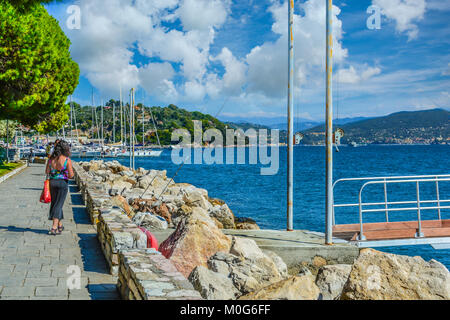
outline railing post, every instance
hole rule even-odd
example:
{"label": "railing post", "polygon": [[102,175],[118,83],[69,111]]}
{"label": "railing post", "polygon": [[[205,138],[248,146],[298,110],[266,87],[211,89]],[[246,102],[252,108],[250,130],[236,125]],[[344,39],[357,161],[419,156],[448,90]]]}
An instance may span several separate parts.
{"label": "railing post", "polygon": [[421,217],[420,198],[420,193],[419,186],[419,182],[417,179],[416,184],[417,203],[418,221],[418,231],[415,236],[416,238],[419,237],[424,237],[424,235],[422,231],[421,221]]}
{"label": "railing post", "polygon": [[441,220],[441,215],[440,202],[439,187],[439,183],[437,175],[436,178],[436,191],[437,197],[438,213],[438,219]]}
{"label": "railing post", "polygon": [[387,197],[387,185],[386,178],[384,178],[384,196],[385,200],[386,218],[386,222],[389,222],[388,204]]}
{"label": "railing post", "polygon": [[364,185],[363,185],[360,190],[359,195],[359,209],[360,227],[360,233],[357,239],[361,241],[366,240],[366,238],[363,233],[363,225],[362,208],[362,192],[364,188]]}

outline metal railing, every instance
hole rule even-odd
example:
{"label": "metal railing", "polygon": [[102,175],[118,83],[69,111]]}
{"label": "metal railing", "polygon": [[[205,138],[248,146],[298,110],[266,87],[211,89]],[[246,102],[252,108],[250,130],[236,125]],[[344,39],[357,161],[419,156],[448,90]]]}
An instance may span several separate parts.
{"label": "metal railing", "polygon": [[[363,231],[363,213],[376,212],[385,212],[386,222],[389,222],[389,212],[412,211],[417,211],[418,231],[415,237],[423,237],[422,226],[422,217],[421,212],[424,210],[437,210],[438,214],[438,220],[441,220],[441,209],[450,209],[450,205],[444,205],[450,203],[450,199],[441,199],[440,195],[439,182],[450,181],[450,174],[444,174],[442,175],[401,176],[383,177],[346,178],[337,180],[333,185],[333,225],[335,225],[335,208],[350,207],[358,207],[359,211],[359,219],[360,229],[359,240],[366,240]],[[358,203],[334,204],[334,189],[338,183],[347,182],[349,181],[363,181],[364,183],[360,188],[358,196]],[[388,201],[388,195],[387,186],[390,184],[400,184],[415,183],[416,189],[416,200],[412,201]],[[364,203],[362,200],[363,191],[370,185],[379,185],[383,184],[384,198],[384,202],[372,202]],[[424,182],[434,182],[436,191],[436,200],[420,200],[420,183]],[[391,207],[401,205],[407,205],[413,204],[417,205],[413,207]],[[367,209],[365,208],[374,206],[383,206],[383,208]],[[434,206],[421,206],[426,204],[438,204]]]}

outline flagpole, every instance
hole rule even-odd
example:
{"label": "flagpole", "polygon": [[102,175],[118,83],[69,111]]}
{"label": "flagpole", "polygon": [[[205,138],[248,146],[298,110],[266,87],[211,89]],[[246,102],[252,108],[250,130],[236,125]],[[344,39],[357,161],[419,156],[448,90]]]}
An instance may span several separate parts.
{"label": "flagpole", "polygon": [[332,0],[327,0],[326,15],[326,200],[326,237],[325,242],[331,246],[332,242],[333,212],[333,144],[332,140],[333,132],[332,134],[333,122],[332,85],[332,49],[333,45],[332,30]]}
{"label": "flagpole", "polygon": [[288,84],[288,119],[287,154],[287,174],[288,178],[287,185],[288,192],[287,197],[287,231],[293,231],[293,138],[293,130],[294,132],[292,117],[294,112],[293,108],[294,102],[294,47],[293,28],[294,6],[294,0],[290,0],[288,5],[289,9],[288,13],[289,15],[289,26],[288,30],[289,34],[289,42],[288,40],[289,52],[288,67],[289,71]]}

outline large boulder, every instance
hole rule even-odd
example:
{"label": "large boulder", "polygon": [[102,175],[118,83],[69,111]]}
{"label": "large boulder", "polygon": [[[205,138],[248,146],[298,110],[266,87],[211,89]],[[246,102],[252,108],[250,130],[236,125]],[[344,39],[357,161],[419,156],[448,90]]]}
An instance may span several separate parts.
{"label": "large boulder", "polygon": [[118,191],[118,193],[121,194],[126,190],[128,190],[132,188],[133,186],[134,185],[129,182],[125,181],[121,179],[122,180],[116,180],[111,183],[111,189],[119,190]]}
{"label": "large boulder", "polygon": [[205,210],[209,211],[212,207],[211,203],[210,203],[201,191],[197,190],[194,190],[184,194],[183,200],[188,206],[195,207],[199,207]]}
{"label": "large boulder", "polygon": [[412,257],[385,253],[371,249],[363,249],[353,265],[347,282],[344,287],[341,299],[358,300],[431,300],[450,300],[450,274],[446,267],[440,263],[434,260],[427,262],[420,257]]}
{"label": "large boulder", "polygon": [[210,216],[215,218],[216,219],[222,224],[224,229],[234,229],[236,228],[233,214],[229,208],[226,204],[222,204],[224,205],[215,205],[209,212]]}
{"label": "large boulder", "polygon": [[134,212],[133,211],[129,205],[127,200],[123,197],[119,195],[118,195],[112,198],[112,204],[122,209],[130,218],[134,216]]}
{"label": "large boulder", "polygon": [[164,230],[168,228],[168,224],[166,220],[162,217],[160,216],[154,215],[148,212],[137,212],[133,218],[133,222],[137,225],[141,227],[143,227],[150,230]]}
{"label": "large boulder", "polygon": [[169,259],[182,274],[188,277],[194,268],[198,266],[206,266],[209,258],[219,251],[228,252],[230,248],[231,242],[230,238],[223,234],[205,211],[200,208],[194,208],[190,216],[182,220],[178,225],[176,230],[165,241],[161,243],[159,250],[165,257]]}
{"label": "large boulder", "polygon": [[240,297],[239,300],[318,300],[320,296],[320,290],[314,282],[314,276],[295,276],[272,284],[256,291]]}
{"label": "large boulder", "polygon": [[330,265],[324,266],[319,269],[316,280],[316,284],[319,288],[322,294],[323,300],[335,300],[340,298],[342,291],[352,269],[352,265],[338,264],[334,265]]}
{"label": "large boulder", "polygon": [[235,287],[239,290],[241,294],[245,294],[249,293],[276,282],[283,280],[287,274],[279,270],[279,266],[270,257],[263,253],[253,240],[241,238],[233,237],[232,247],[229,253],[220,252],[211,257],[208,263],[210,269],[220,273],[227,277],[231,278]]}
{"label": "large boulder", "polygon": [[201,296],[205,299],[210,300],[234,300],[239,295],[239,291],[235,288],[231,279],[217,272],[208,269],[202,266],[197,266],[191,273],[188,279],[192,284],[196,290],[200,292]]}
{"label": "large boulder", "polygon": [[153,170],[150,173],[140,178],[137,184],[137,187],[144,189],[149,188],[158,189],[162,189],[170,182],[165,179],[165,175],[163,176]]}

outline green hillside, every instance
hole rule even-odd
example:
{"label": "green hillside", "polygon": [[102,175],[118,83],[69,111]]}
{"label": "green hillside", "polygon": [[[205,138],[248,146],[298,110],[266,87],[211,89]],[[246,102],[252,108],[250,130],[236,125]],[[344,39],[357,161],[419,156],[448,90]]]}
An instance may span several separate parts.
{"label": "green hillside", "polygon": [[[166,107],[145,107],[143,112],[143,104],[137,104],[135,111],[135,131],[137,141],[141,144],[145,130],[145,144],[157,144],[157,139],[151,117],[150,110],[154,118],[158,132],[159,137],[162,145],[170,145],[172,130],[184,128],[190,132],[193,140],[194,126],[193,120],[198,120],[202,122],[202,127],[203,131],[213,128],[219,129],[225,137],[225,132],[227,125],[210,115],[195,111],[191,112],[176,106],[172,104]],[[116,123],[115,142],[120,141],[120,101],[111,100],[106,104],[108,109],[105,108],[103,113],[104,121],[104,135],[107,142],[113,142],[113,107],[115,104],[116,116]],[[92,113],[94,109],[90,106],[86,106],[82,107],[75,103],[74,108],[76,114],[78,129],[90,138],[96,138],[97,134],[96,129],[93,129]],[[96,107],[97,119],[100,127],[101,111],[101,107]],[[128,120],[129,108],[129,104],[124,107],[126,118]],[[127,121],[125,130],[129,130]],[[144,128],[142,119],[144,119]]]}
{"label": "green hillside", "polygon": [[[345,132],[345,136],[340,142],[344,144],[352,142],[360,143],[377,144],[406,143],[404,144],[423,143],[450,143],[450,112],[443,109],[433,109],[424,111],[402,112],[394,113],[387,116],[368,119],[340,126]],[[324,144],[324,124],[310,129],[305,132],[304,144]]]}

